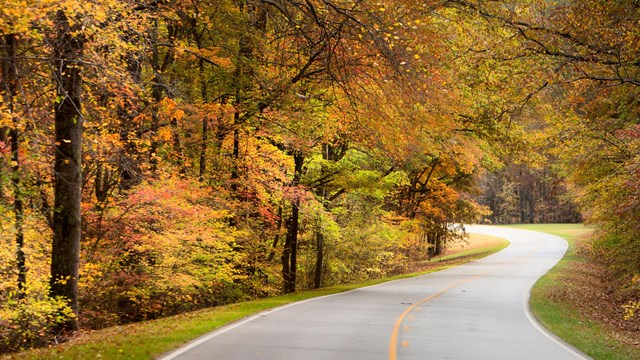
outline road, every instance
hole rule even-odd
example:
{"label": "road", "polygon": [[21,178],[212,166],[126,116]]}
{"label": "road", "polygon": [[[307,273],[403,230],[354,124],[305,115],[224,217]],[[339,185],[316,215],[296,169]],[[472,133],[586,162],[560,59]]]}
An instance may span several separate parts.
{"label": "road", "polygon": [[199,360],[208,359],[231,360],[268,359],[331,360],[386,359],[390,360],[431,359],[511,359],[588,359],[584,356],[547,333],[533,320],[528,310],[527,302],[531,285],[559,260],[568,248],[564,239],[542,233],[506,228],[482,226],[469,226],[467,231],[502,237],[510,241],[511,245],[501,252],[477,261],[420,277],[386,283],[341,294],[308,300],[263,313],[209,334],[166,356],[163,360]]}

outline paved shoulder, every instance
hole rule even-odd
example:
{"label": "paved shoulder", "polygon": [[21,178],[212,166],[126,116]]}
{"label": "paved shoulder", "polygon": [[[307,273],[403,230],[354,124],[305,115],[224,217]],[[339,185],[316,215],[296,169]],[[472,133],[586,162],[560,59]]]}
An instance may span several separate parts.
{"label": "paved shoulder", "polygon": [[561,258],[568,244],[558,237],[529,231],[483,226],[469,226],[468,231],[507,238],[512,243],[507,249],[479,261],[420,277],[393,282],[302,302],[263,313],[205,336],[167,356],[164,360],[177,359],[276,359],[326,360],[390,359],[581,359],[582,355],[543,331],[528,314],[527,299],[532,284]]}

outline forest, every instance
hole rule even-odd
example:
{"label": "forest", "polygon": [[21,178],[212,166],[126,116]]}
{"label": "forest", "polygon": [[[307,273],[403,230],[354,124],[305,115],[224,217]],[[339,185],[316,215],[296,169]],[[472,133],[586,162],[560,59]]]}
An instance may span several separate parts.
{"label": "forest", "polygon": [[409,272],[413,263],[444,253],[448,242],[464,241],[463,223],[553,223],[585,221],[596,229],[593,248],[615,273],[617,289],[629,296],[628,310],[640,310],[640,2],[633,0],[379,0],[2,0],[0,16],[0,353],[58,342],[65,333],[152,319],[210,306]]}

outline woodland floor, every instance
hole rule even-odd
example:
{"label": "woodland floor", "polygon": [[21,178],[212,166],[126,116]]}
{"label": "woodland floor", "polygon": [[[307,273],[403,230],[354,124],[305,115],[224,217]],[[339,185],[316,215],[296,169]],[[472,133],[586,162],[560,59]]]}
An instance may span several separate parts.
{"label": "woodland floor", "polygon": [[631,359],[640,359],[640,317],[637,313],[634,318],[625,320],[623,305],[634,299],[622,293],[611,271],[605,264],[598,260],[600,258],[592,248],[588,236],[580,236],[575,239],[575,249],[570,256],[570,260],[557,273],[553,285],[545,287],[541,295],[550,299],[562,308],[574,310],[584,322],[594,323],[599,325],[605,332],[606,336],[637,350],[633,352]]}
{"label": "woodland floor", "polygon": [[568,304],[586,318],[601,324],[607,329],[609,336],[629,345],[634,345],[640,352],[640,315],[625,321],[623,305],[631,299],[616,292],[616,283],[612,281],[613,277],[608,267],[595,259],[588,242],[584,239],[579,241],[576,256],[583,261],[574,261],[559,278],[566,287],[555,287],[550,290],[549,295],[554,300]]}

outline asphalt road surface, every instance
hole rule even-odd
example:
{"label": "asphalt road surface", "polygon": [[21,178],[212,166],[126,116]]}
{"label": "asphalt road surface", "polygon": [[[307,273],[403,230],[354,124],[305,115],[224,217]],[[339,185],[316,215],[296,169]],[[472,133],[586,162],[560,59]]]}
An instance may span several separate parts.
{"label": "asphalt road surface", "polygon": [[554,359],[586,359],[588,358],[544,331],[530,315],[527,303],[531,286],[561,258],[567,249],[567,242],[555,236],[534,232],[507,228],[480,226],[469,226],[467,231],[502,237],[511,241],[511,245],[503,251],[475,262],[420,277],[386,283],[345,293],[305,301],[262,313],[204,336],[168,355],[162,359],[196,360],[209,359],[227,360],[272,359],[316,360],[401,359],[472,359],[476,360],[519,359],[545,360]]}

